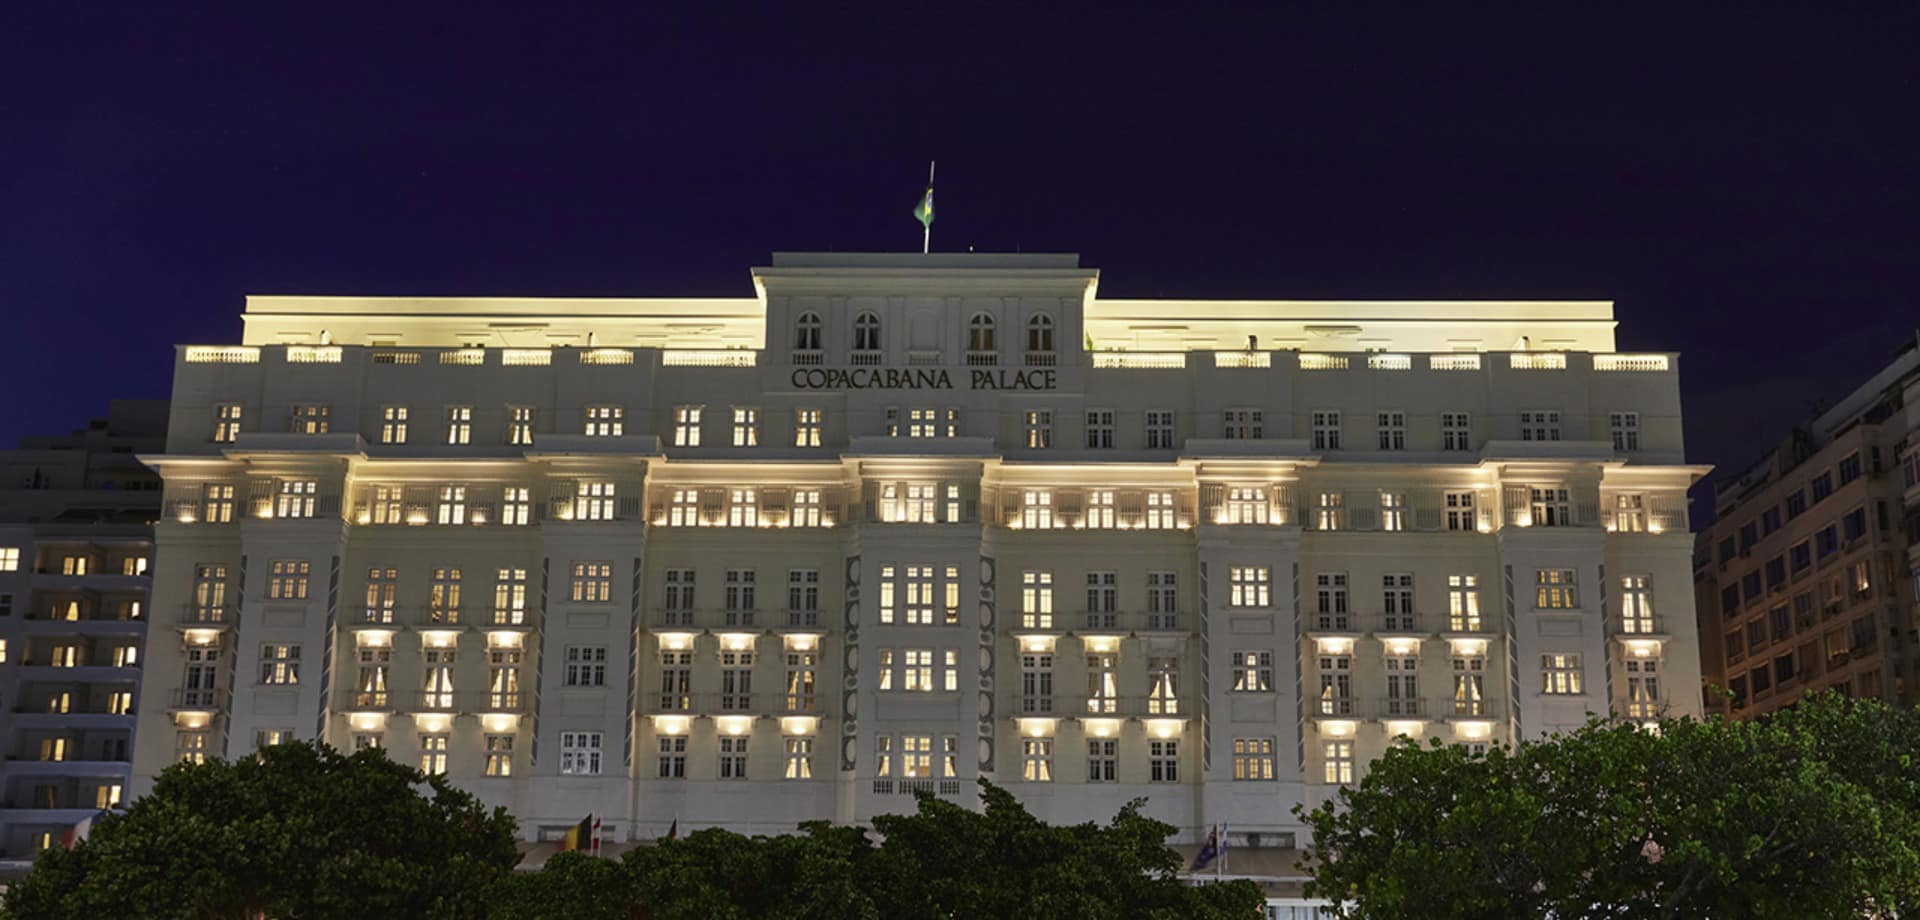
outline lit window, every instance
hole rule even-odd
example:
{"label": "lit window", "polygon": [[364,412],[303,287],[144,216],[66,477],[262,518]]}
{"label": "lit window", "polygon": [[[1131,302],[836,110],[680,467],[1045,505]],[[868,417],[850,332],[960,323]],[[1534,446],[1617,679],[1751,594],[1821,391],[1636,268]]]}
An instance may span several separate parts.
{"label": "lit window", "polygon": [[1381,530],[1395,532],[1406,530],[1406,498],[1404,493],[1391,491],[1381,491],[1380,499]]}
{"label": "lit window", "polygon": [[533,444],[533,430],[534,408],[525,406],[507,406],[508,417],[507,444],[517,446],[528,446]]}
{"label": "lit window", "polygon": [[1351,784],[1354,780],[1355,765],[1354,754],[1354,742],[1346,740],[1324,742],[1323,750],[1323,782],[1330,784]]}
{"label": "lit window", "polygon": [[1022,738],[1022,746],[1023,780],[1030,782],[1051,782],[1053,778],[1053,740],[1049,738]]}
{"label": "lit window", "polygon": [[1570,609],[1578,606],[1576,587],[1575,583],[1576,573],[1574,569],[1536,569],[1536,609]]}
{"label": "lit window", "polygon": [[268,589],[268,598],[275,600],[304,600],[308,598],[311,563],[304,560],[275,560],[270,563]]}
{"label": "lit window", "polygon": [[1453,714],[1457,716],[1483,716],[1487,714],[1484,690],[1485,657],[1481,656],[1455,656],[1450,661],[1453,679]]}
{"label": "lit window", "polygon": [[1478,582],[1477,575],[1465,574],[1448,575],[1449,619],[1449,630],[1453,632],[1479,632],[1482,628],[1477,587]]}
{"label": "lit window", "polygon": [[1050,448],[1052,444],[1052,410],[1029,410],[1024,413],[1025,444],[1029,448]]}
{"label": "lit window", "polygon": [[383,444],[402,445],[407,443],[409,407],[405,406],[383,406],[379,441]]}
{"label": "lit window", "polygon": [[446,734],[420,734],[421,755],[420,772],[432,775],[443,775],[447,772],[448,760],[449,739]]}
{"label": "lit window", "polygon": [[590,437],[615,437],[624,435],[624,406],[603,405],[591,405],[586,408],[584,434]]}
{"label": "lit window", "polygon": [[1580,656],[1576,654],[1555,653],[1542,655],[1543,683],[1543,693],[1551,695],[1577,695],[1584,692]]}
{"label": "lit window", "polygon": [[1177,525],[1177,518],[1174,501],[1174,493],[1165,491],[1152,491],[1145,494],[1145,526],[1149,529],[1175,529]]}
{"label": "lit window", "polygon": [[436,520],[440,525],[463,525],[467,523],[467,502],[466,487],[462,485],[445,485],[438,488],[436,507]]}
{"label": "lit window", "polygon": [[1227,499],[1227,524],[1267,524],[1268,508],[1268,497],[1265,488],[1246,486],[1236,486],[1228,488]]}
{"label": "lit window", "polygon": [[759,413],[757,408],[747,407],[734,407],[732,414],[732,444],[736,447],[749,447],[758,445]]}
{"label": "lit window", "polygon": [[1038,629],[1049,630],[1053,628],[1053,572],[1028,570],[1022,573],[1022,627],[1026,629]]}
{"label": "lit window", "polygon": [[701,442],[701,418],[704,408],[700,406],[680,406],[675,409],[674,447],[698,447]]}
{"label": "lit window", "polygon": [[17,547],[0,547],[0,571],[17,571],[19,567],[21,550]]}
{"label": "lit window", "polygon": [[1619,493],[1614,496],[1613,521],[1616,532],[1636,533],[1646,531],[1645,496],[1639,493]]}
{"label": "lit window", "polygon": [[507,526],[521,526],[529,524],[531,520],[530,490],[526,487],[508,486],[503,488],[500,524]]}
{"label": "lit window", "polygon": [[810,737],[787,737],[783,739],[785,751],[785,764],[784,779],[809,779],[813,777],[813,756],[814,740]]}
{"label": "lit window", "polygon": [[1316,505],[1314,509],[1316,529],[1324,531],[1335,531],[1343,529],[1344,522],[1344,494],[1337,491],[1326,491],[1317,493]]}
{"label": "lit window", "polygon": [[611,593],[611,562],[578,562],[571,565],[571,590],[570,597],[572,601],[584,603],[605,603],[610,601]]}
{"label": "lit window", "polygon": [[1572,523],[1569,489],[1557,487],[1536,487],[1528,489],[1530,501],[1529,507],[1531,524],[1538,527],[1557,526],[1570,526]]}
{"label": "lit window", "polygon": [[471,442],[472,406],[447,406],[446,411],[446,443],[450,445],[465,445]]}
{"label": "lit window", "polygon": [[512,775],[513,750],[514,736],[502,734],[488,734],[484,736],[485,752],[484,775],[490,777],[508,777]]}
{"label": "lit window", "polygon": [[750,488],[733,488],[728,490],[728,525],[735,527],[754,527],[759,525],[759,507],[757,490]]}
{"label": "lit window", "polygon": [[599,479],[577,482],[575,509],[577,519],[587,521],[610,521],[616,519],[616,483]]}
{"label": "lit window", "polygon": [[300,645],[268,644],[261,647],[260,683],[268,685],[293,685],[299,683],[299,671]]}
{"label": "lit window", "polygon": [[215,405],[214,425],[212,439],[215,443],[235,443],[240,432],[243,413],[242,405],[238,403],[223,403]]}
{"label": "lit window", "polygon": [[1233,779],[1241,781],[1259,781],[1275,779],[1275,759],[1274,740],[1270,738],[1236,738],[1233,742]]}
{"label": "lit window", "polygon": [[1475,493],[1467,490],[1449,490],[1444,493],[1444,502],[1446,529],[1450,531],[1473,531],[1477,529],[1477,519],[1475,507]]}
{"label": "lit window", "polygon": [[277,480],[274,517],[284,519],[310,518],[315,517],[317,489],[317,480]]}
{"label": "lit window", "polygon": [[1271,651],[1237,651],[1232,654],[1232,687],[1235,692],[1273,692],[1273,657]]}
{"label": "lit window", "polygon": [[1022,492],[1022,507],[1021,526],[1026,529],[1049,529],[1054,526],[1053,503],[1053,493],[1049,490],[1030,490]]}
{"label": "lit window", "polygon": [[1653,633],[1654,629],[1654,618],[1651,600],[1650,577],[1645,575],[1628,575],[1622,577],[1623,621],[1623,632],[1637,634]]}
{"label": "lit window", "polygon": [[1240,608],[1263,608],[1269,606],[1271,581],[1269,568],[1264,566],[1234,566],[1229,568],[1230,578],[1229,606]]}
{"label": "lit window", "polygon": [[823,526],[824,520],[822,510],[822,495],[820,489],[795,489],[792,494],[789,516],[790,525],[797,527],[816,527]]}
{"label": "lit window", "polygon": [[293,406],[290,430],[298,434],[324,434],[330,431],[330,406],[325,404],[301,403]]}
{"label": "lit window", "polygon": [[795,447],[822,447],[823,412],[819,409],[796,409],[795,414]]}
{"label": "lit window", "polygon": [[1118,518],[1115,491],[1108,489],[1092,489],[1087,494],[1087,506],[1084,518],[1085,526],[1090,529],[1112,529],[1116,527]]}

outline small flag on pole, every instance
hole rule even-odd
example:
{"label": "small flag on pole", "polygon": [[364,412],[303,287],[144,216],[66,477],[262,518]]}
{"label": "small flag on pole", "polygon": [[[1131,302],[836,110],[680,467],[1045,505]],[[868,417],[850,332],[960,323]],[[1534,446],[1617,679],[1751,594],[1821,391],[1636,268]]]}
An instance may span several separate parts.
{"label": "small flag on pole", "polygon": [[560,843],[559,852],[577,851],[591,847],[594,820],[592,815],[588,815],[566,832]]}
{"label": "small flag on pole", "polygon": [[1220,855],[1218,828],[1211,829],[1208,837],[1196,855],[1190,867],[1190,871],[1198,871],[1207,867]]}
{"label": "small flag on pole", "polygon": [[677,816],[672,822],[665,838],[669,840],[677,839],[678,835],[677,822]]}
{"label": "small flag on pole", "polygon": [[591,851],[593,855],[597,856],[600,854],[602,842],[602,820],[598,817],[594,817],[592,824]]}
{"label": "small flag on pole", "polygon": [[87,838],[96,819],[100,815],[96,813],[89,815],[67,829],[61,834],[61,846],[65,849],[70,849]]}
{"label": "small flag on pole", "polygon": [[927,186],[922,198],[913,210],[913,215],[923,226],[923,255],[930,250],[930,229],[934,219],[934,200],[933,195],[934,163],[930,161],[929,178]]}

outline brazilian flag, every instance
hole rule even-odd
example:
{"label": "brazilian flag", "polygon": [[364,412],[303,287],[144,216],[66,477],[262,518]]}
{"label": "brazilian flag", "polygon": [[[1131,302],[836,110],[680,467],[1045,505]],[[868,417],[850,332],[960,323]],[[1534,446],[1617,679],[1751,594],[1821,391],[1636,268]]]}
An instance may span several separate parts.
{"label": "brazilian flag", "polygon": [[913,210],[914,217],[923,224],[923,228],[930,229],[930,225],[934,220],[934,211],[933,188],[930,183],[922,198]]}

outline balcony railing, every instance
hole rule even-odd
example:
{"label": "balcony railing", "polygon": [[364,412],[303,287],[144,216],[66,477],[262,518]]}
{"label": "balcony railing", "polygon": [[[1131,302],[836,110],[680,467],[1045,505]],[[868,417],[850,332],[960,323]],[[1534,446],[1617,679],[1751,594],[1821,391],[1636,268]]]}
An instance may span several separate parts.
{"label": "balcony railing", "polygon": [[1593,358],[1594,371],[1619,372],[1663,372],[1670,369],[1670,360],[1667,355],[1655,354],[1595,354]]}
{"label": "balcony railing", "polygon": [[192,711],[199,710],[214,711],[222,707],[223,692],[214,688],[182,688],[172,691],[170,703],[172,709]]}
{"label": "balcony railing", "polygon": [[825,712],[825,696],[817,691],[792,692],[694,693],[656,690],[643,696],[645,711],[650,714],[727,715],[771,716],[820,715]]}
{"label": "balcony railing", "polygon": [[1336,614],[1322,613],[1313,614],[1312,627],[1315,631],[1328,632],[1353,632],[1353,618],[1351,614],[1345,613]]}
{"label": "balcony railing", "polygon": [[1112,611],[1091,611],[1082,613],[1081,621],[1084,629],[1088,631],[1114,631],[1120,629],[1120,613]]}
{"label": "balcony railing", "polygon": [[1027,352],[1024,357],[1024,365],[1030,367],[1055,367],[1057,362],[1057,354],[1050,352]]}
{"label": "balcony railing", "polygon": [[1309,704],[1313,713],[1318,716],[1351,717],[1356,714],[1357,708],[1355,699],[1350,696],[1338,696],[1318,695]]}
{"label": "balcony railing", "polygon": [[1416,633],[1420,631],[1420,617],[1413,613],[1392,613],[1381,615],[1381,632]]}
{"label": "balcony railing", "polygon": [[221,625],[230,622],[229,613],[224,605],[205,606],[189,603],[182,605],[178,623],[192,625]]}
{"label": "balcony railing", "polygon": [[1448,631],[1452,633],[1479,633],[1488,631],[1486,618],[1478,615],[1470,616],[1450,615],[1447,622]]}
{"label": "balcony railing", "polygon": [[[497,713],[525,711],[530,700],[528,695],[519,691],[416,691],[408,696],[408,710],[415,712],[466,713]],[[393,700],[389,693],[386,699]]]}
{"label": "balcony railing", "polygon": [[1433,354],[1428,357],[1428,368],[1435,371],[1456,371],[1479,370],[1481,366],[1481,359],[1479,354]]}
{"label": "balcony railing", "polygon": [[1092,355],[1092,366],[1097,369],[1184,369],[1186,365],[1185,353],[1175,352],[1097,352]]}
{"label": "balcony railing", "polygon": [[1509,367],[1515,370],[1565,370],[1567,365],[1566,353],[1556,352],[1517,352],[1509,355]]}
{"label": "balcony railing", "polygon": [[820,610],[787,610],[785,616],[786,625],[790,627],[814,627],[820,624]]}
{"label": "balcony railing", "polygon": [[1399,697],[1389,697],[1377,701],[1376,712],[1383,718],[1422,718],[1428,711],[1427,701],[1417,698]]}
{"label": "balcony railing", "polygon": [[791,364],[798,366],[817,366],[824,363],[824,355],[822,351],[814,349],[802,349],[791,352]]}
{"label": "balcony railing", "polygon": [[669,350],[662,353],[662,365],[672,367],[716,367],[749,368],[757,365],[757,351],[742,349],[704,349],[700,350]]}
{"label": "balcony railing", "polygon": [[980,351],[969,351],[965,357],[966,366],[983,367],[997,366],[1000,358],[996,352]]}
{"label": "balcony railing", "polygon": [[849,364],[853,366],[879,366],[882,362],[882,353],[876,350],[851,351],[849,358]]}

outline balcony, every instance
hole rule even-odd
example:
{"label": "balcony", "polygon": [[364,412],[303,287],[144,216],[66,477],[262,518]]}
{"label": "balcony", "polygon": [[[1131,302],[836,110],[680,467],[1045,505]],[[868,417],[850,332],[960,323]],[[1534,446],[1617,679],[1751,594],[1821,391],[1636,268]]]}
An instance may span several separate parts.
{"label": "balcony", "polygon": [[1392,613],[1380,615],[1380,623],[1379,634],[1396,635],[1422,635],[1422,618],[1416,613]]}
{"label": "balcony", "polygon": [[791,610],[785,611],[785,626],[793,628],[811,628],[820,626],[820,610]]}
{"label": "balcony", "polygon": [[176,713],[216,713],[225,707],[226,690],[214,688],[183,688],[174,690],[170,697],[169,712]]}
{"label": "balcony", "polygon": [[1480,615],[1450,615],[1446,623],[1446,634],[1477,635],[1487,634],[1491,632],[1489,619]]}
{"label": "balcony", "polygon": [[824,364],[824,353],[816,349],[796,349],[791,354],[791,364],[798,366],[818,366]]}
{"label": "balcony", "polygon": [[1505,708],[1498,701],[1479,699],[1468,699],[1450,698],[1440,702],[1437,711],[1438,715],[1445,718],[1457,720],[1492,719],[1500,718]]}
{"label": "balcony", "polygon": [[394,712],[397,700],[393,692],[384,690],[345,690],[336,694],[335,709],[344,712]]}
{"label": "balcony", "polygon": [[427,604],[416,608],[407,625],[415,629],[425,630],[446,629],[458,629],[468,625],[461,607]]}
{"label": "balcony", "polygon": [[990,367],[997,366],[1000,358],[996,352],[986,351],[969,351],[965,357],[965,365],[972,367]]}
{"label": "balcony", "polygon": [[485,627],[493,629],[509,629],[523,631],[529,631],[532,627],[530,613],[526,610],[509,608],[492,610],[485,621]]}
{"label": "balcony", "polygon": [[[530,695],[519,691],[416,691],[408,694],[406,711],[421,713],[517,713],[529,711]],[[372,694],[353,692],[349,694],[357,705],[361,697],[368,697],[367,704],[341,708],[368,709],[385,708],[375,696],[391,700],[391,694]]]}
{"label": "balcony", "polygon": [[1354,632],[1354,616],[1349,613],[1316,613],[1311,615],[1310,627],[1313,632],[1322,633],[1334,633],[1341,634]]}
{"label": "balcony", "polygon": [[848,362],[852,366],[878,366],[882,364],[882,353],[877,350],[857,350],[850,353]]}
{"label": "balcony", "polygon": [[824,694],[816,692],[802,692],[692,693],[655,691],[644,695],[642,702],[645,712],[650,715],[729,716],[773,717],[792,716],[822,717],[827,713]]}
{"label": "balcony", "polygon": [[1113,633],[1121,631],[1121,615],[1114,611],[1087,611],[1080,615],[1081,628],[1083,632],[1092,633]]}
{"label": "balcony", "polygon": [[1355,716],[1358,710],[1355,698],[1348,696],[1332,696],[1323,694],[1311,699],[1308,704],[1312,715],[1321,717],[1350,718]]}
{"label": "balcony", "polygon": [[189,603],[181,605],[179,617],[176,621],[177,626],[224,629],[231,626],[231,614],[227,607],[220,605],[204,605]]}
{"label": "balcony", "polygon": [[669,367],[712,367],[751,368],[757,365],[758,352],[744,349],[700,349],[696,350],[667,350],[662,353],[662,365]]}
{"label": "balcony", "polygon": [[1028,367],[1055,367],[1057,363],[1057,355],[1052,352],[1028,352],[1024,357],[1024,365]]}
{"label": "balcony", "polygon": [[1430,709],[1426,701],[1418,698],[1404,697],[1390,697],[1375,701],[1374,711],[1381,719],[1417,719],[1424,718]]}

